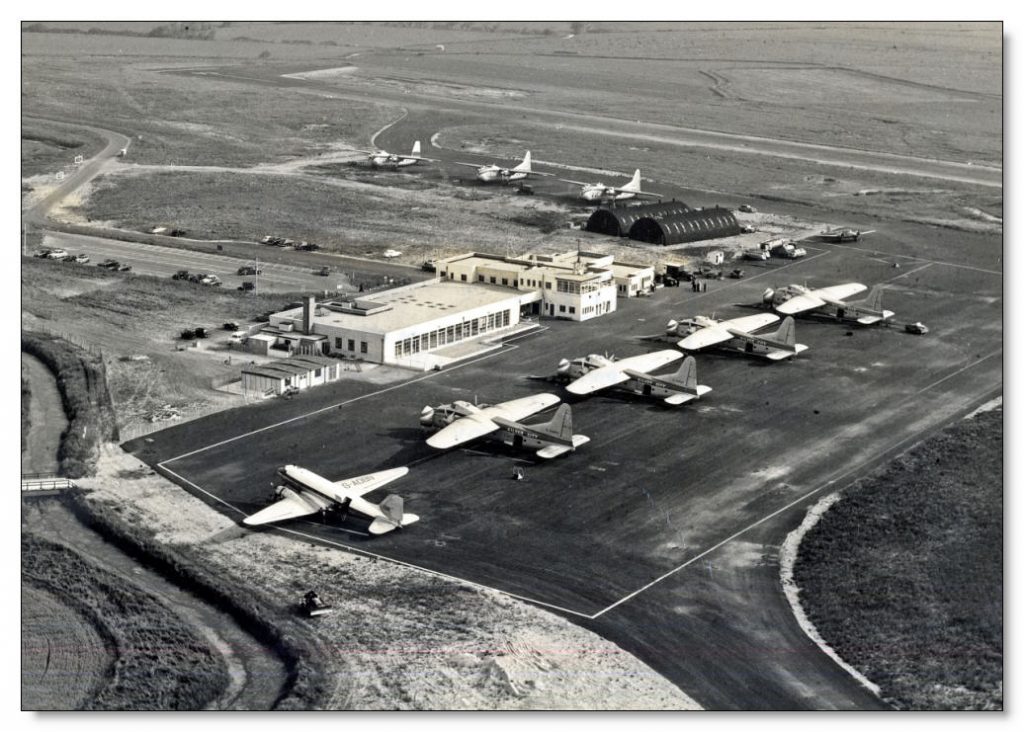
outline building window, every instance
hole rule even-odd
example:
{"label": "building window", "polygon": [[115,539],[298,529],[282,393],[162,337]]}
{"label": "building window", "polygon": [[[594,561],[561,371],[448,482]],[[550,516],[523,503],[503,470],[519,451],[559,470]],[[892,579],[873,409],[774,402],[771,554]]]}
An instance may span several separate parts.
{"label": "building window", "polygon": [[314,378],[320,378],[322,374],[322,370],[323,369],[319,368],[314,370]]}
{"label": "building window", "polygon": [[571,314],[575,314],[575,308],[574,306],[570,306],[569,309],[569,313]]}
{"label": "building window", "polygon": [[395,356],[400,358],[403,354],[402,342],[396,340],[395,347]]}
{"label": "building window", "polygon": [[348,339],[347,344],[347,348],[350,352],[355,350],[354,340],[352,339]]}
{"label": "building window", "polygon": [[340,337],[335,337],[335,348],[339,350],[343,349],[343,339]]}
{"label": "building window", "polygon": [[485,279],[483,275],[478,275],[478,281],[482,283]]}
{"label": "building window", "polygon": [[545,282],[545,289],[550,290],[551,288],[551,283],[549,282]]}
{"label": "building window", "polygon": [[514,287],[518,288],[519,284],[519,281],[515,279],[513,281],[513,287]]}
{"label": "building window", "polygon": [[559,305],[559,311],[560,313],[564,313],[565,311],[565,305]]}
{"label": "building window", "polygon": [[492,276],[491,278],[490,276],[490,283],[492,284],[496,284],[496,277]]}
{"label": "building window", "polygon": [[292,382],[292,381],[291,377],[289,377],[284,379],[284,384],[286,387],[291,386]]}
{"label": "building window", "polygon": [[367,343],[368,342],[362,341],[360,343],[360,352],[364,354],[368,352]]}
{"label": "building window", "polygon": [[502,278],[501,282],[503,286],[508,286],[508,279],[506,278]]}

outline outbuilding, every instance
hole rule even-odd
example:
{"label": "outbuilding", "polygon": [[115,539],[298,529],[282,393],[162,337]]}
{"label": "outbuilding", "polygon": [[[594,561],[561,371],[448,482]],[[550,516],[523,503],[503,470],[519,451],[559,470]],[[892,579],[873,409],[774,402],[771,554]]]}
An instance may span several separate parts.
{"label": "outbuilding", "polygon": [[268,364],[251,365],[242,369],[242,385],[243,395],[248,399],[255,399],[281,395],[291,388],[302,390],[318,385],[335,381],[340,378],[342,363],[336,359],[319,356],[304,355],[279,360]]}

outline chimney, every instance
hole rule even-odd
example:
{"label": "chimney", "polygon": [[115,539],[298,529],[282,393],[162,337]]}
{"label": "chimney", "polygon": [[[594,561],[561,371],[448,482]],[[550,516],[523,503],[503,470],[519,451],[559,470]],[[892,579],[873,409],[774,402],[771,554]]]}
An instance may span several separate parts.
{"label": "chimney", "polygon": [[314,296],[306,296],[304,299],[302,321],[302,332],[307,335],[311,334],[315,315],[316,301]]}

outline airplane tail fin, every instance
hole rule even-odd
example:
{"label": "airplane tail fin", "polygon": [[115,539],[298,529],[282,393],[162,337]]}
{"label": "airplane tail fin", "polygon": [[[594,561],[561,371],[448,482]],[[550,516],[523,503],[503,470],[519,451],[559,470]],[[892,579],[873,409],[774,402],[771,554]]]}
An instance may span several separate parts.
{"label": "airplane tail fin", "polygon": [[636,169],[634,175],[630,181],[619,188],[622,191],[639,192],[641,187],[641,176],[640,169]]}
{"label": "airplane tail fin", "polygon": [[387,519],[400,525],[403,514],[404,508],[404,501],[400,496],[393,494],[389,494],[379,505],[382,512]]}
{"label": "airplane tail fin", "polygon": [[525,154],[523,161],[513,168],[514,171],[527,172],[532,172],[532,166],[531,153],[528,149]]}
{"label": "airplane tail fin", "polygon": [[696,360],[691,356],[684,358],[678,370],[671,378],[672,381],[677,383],[688,390],[697,390]]}
{"label": "airplane tail fin", "polygon": [[544,431],[552,435],[571,442],[573,437],[572,426],[572,415],[570,406],[567,404],[562,404],[555,413],[552,419],[544,425]]}
{"label": "airplane tail fin", "polygon": [[792,316],[787,316],[783,321],[779,328],[770,336],[770,338],[790,346],[796,346],[795,321]]}
{"label": "airplane tail fin", "polygon": [[417,157],[421,155],[421,144],[419,140],[415,140],[412,150],[412,155]]}
{"label": "airplane tail fin", "polygon": [[876,285],[870,292],[867,298],[863,301],[863,305],[867,308],[878,312],[882,312],[882,291],[883,289],[881,285]]}

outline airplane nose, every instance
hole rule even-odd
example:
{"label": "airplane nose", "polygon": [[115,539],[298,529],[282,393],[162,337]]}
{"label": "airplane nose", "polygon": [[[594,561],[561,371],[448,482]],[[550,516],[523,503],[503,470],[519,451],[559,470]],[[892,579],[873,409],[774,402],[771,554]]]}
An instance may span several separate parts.
{"label": "airplane nose", "polygon": [[771,288],[766,288],[762,296],[763,303],[772,303],[775,295],[775,291]]}
{"label": "airplane nose", "polygon": [[667,323],[666,328],[667,332],[671,334],[675,332],[678,325],[677,321],[671,320]]}
{"label": "airplane nose", "polygon": [[425,406],[421,411],[419,418],[421,426],[433,426],[434,409],[429,406]]}
{"label": "airplane nose", "polygon": [[557,372],[560,374],[566,373],[570,367],[570,363],[568,359],[563,358],[558,362]]}

